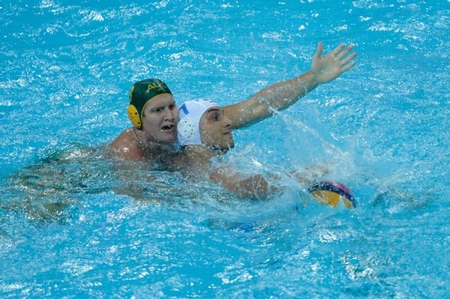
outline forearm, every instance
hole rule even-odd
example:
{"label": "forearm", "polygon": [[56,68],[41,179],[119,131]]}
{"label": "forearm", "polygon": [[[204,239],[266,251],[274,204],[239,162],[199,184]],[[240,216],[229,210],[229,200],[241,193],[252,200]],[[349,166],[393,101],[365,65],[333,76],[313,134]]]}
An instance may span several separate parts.
{"label": "forearm", "polygon": [[272,185],[261,175],[256,175],[243,179],[234,173],[229,173],[221,171],[215,171],[210,174],[210,180],[214,182],[219,183],[225,188],[239,196],[244,198],[253,199],[267,199],[271,195],[277,192],[278,188]]}
{"label": "forearm", "polygon": [[244,127],[252,123],[260,121],[272,115],[273,109],[278,111],[286,109],[295,103],[301,98],[318,86],[319,82],[317,80],[315,75],[312,71],[308,71],[300,76],[292,79],[273,84],[261,90],[247,100],[233,105],[227,106],[224,109],[226,116],[231,120],[233,129]]}
{"label": "forearm", "polygon": [[282,110],[287,108],[296,102],[319,85],[315,75],[312,71],[308,71],[300,76],[290,80],[280,82],[267,87],[254,95],[254,98],[265,107],[267,116],[270,115],[270,108],[277,110]]}
{"label": "forearm", "polygon": [[232,186],[232,191],[242,197],[253,199],[266,199],[277,191],[277,188],[269,183],[262,175],[256,175],[249,178],[241,180]]}

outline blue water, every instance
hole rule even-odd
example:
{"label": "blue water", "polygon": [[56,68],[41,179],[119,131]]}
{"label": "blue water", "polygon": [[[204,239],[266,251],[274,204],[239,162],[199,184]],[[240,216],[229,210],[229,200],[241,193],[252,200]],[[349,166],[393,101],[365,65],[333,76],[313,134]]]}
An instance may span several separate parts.
{"label": "blue water", "polygon": [[[172,1],[20,1],[0,2],[0,75],[0,191],[0,297],[5,298],[441,298],[449,295],[450,236],[449,163],[450,1],[383,1],[367,0],[345,1]],[[335,209],[312,203],[307,207],[300,204],[301,187],[287,181],[287,191],[266,202],[246,202],[212,184],[188,182],[178,173],[150,171],[141,163],[117,163],[104,156],[103,147],[130,125],[125,112],[131,83],[149,77],[159,77],[169,85],[178,103],[193,98],[210,98],[224,105],[241,101],[268,85],[306,72],[318,41],[323,41],[327,52],[342,42],[356,44],[357,66],[335,81],[319,87],[295,105],[267,120],[235,133],[236,147],[226,158],[250,172],[274,171],[280,174],[318,164],[327,164],[331,171],[329,176],[350,186],[359,202],[357,210]]]}

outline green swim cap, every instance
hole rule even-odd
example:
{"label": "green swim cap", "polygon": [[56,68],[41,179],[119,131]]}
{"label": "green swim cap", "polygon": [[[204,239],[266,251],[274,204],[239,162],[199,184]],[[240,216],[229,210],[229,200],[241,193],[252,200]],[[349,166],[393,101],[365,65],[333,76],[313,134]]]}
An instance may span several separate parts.
{"label": "green swim cap", "polygon": [[172,94],[168,87],[164,82],[160,80],[155,78],[150,78],[152,79],[147,79],[134,83],[131,89],[129,97],[130,99],[130,104],[127,109],[128,115],[134,127],[138,129],[142,129],[142,113],[147,102],[156,96],[165,93]]}

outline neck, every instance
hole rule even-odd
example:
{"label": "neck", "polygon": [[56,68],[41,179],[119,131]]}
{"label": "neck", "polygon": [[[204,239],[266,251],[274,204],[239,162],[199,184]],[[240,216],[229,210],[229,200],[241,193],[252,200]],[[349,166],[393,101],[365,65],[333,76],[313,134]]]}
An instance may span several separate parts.
{"label": "neck", "polygon": [[183,152],[189,166],[194,167],[201,167],[209,165],[211,159],[215,157],[220,156],[223,154],[221,151],[217,150],[201,145],[188,145],[183,147]]}
{"label": "neck", "polygon": [[172,143],[164,143],[152,140],[148,140],[145,136],[144,132],[140,131],[141,130],[134,129],[136,140],[143,154],[146,159],[154,160],[162,162],[163,160],[168,158],[171,154],[175,152],[174,147]]}
{"label": "neck", "polygon": [[200,155],[203,157],[207,157],[211,158],[218,155],[218,152],[215,150],[202,145],[188,145],[184,147],[184,150],[187,155],[192,156]]}

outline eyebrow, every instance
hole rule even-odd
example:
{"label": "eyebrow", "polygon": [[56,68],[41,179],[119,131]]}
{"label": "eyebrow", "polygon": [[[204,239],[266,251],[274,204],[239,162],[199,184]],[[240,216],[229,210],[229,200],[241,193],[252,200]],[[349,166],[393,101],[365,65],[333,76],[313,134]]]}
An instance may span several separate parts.
{"label": "eyebrow", "polygon": [[170,102],[172,103],[166,103],[153,106],[149,105],[150,110],[163,108],[173,106],[171,105],[176,105],[176,103],[174,102]]}
{"label": "eyebrow", "polygon": [[220,108],[212,108],[207,111],[208,114],[213,113],[219,113],[223,110]]}

